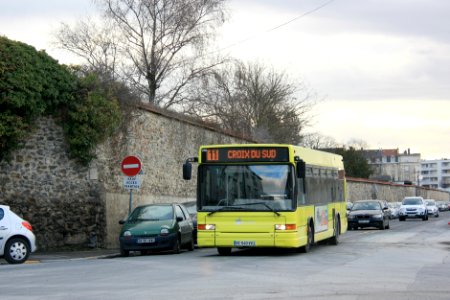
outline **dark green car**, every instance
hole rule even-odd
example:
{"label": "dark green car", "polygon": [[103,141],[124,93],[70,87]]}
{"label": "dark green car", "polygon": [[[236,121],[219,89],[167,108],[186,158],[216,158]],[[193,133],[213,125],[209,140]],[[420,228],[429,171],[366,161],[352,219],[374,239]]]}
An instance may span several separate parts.
{"label": "dark green car", "polygon": [[128,218],[119,222],[123,226],[119,236],[121,256],[128,256],[130,251],[139,251],[142,253],[155,250],[170,250],[174,253],[180,253],[180,249],[184,247],[190,251],[194,250],[193,227],[192,221],[186,208],[181,204],[150,204],[136,207]]}

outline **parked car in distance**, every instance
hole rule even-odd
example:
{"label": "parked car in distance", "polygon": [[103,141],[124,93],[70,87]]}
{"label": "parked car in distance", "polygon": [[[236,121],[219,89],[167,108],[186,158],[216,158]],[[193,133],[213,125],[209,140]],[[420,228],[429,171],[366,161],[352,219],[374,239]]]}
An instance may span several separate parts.
{"label": "parked car in distance", "polygon": [[354,202],[352,208],[347,216],[349,229],[355,229],[367,227],[376,227],[382,230],[390,228],[389,219],[388,208],[383,206],[379,200],[359,200]]}
{"label": "parked car in distance", "polygon": [[448,211],[449,209],[447,202],[443,201],[437,201],[437,203],[436,204],[440,212],[441,211]]}
{"label": "parked car in distance", "polygon": [[347,216],[350,211],[353,205],[353,203],[348,201],[346,204]]}
{"label": "parked car in distance", "polygon": [[418,196],[412,196],[410,197],[406,197],[402,200],[402,204],[399,210],[399,221],[405,221],[406,218],[420,218],[424,221],[428,220],[428,213],[426,204],[423,198]]}
{"label": "parked car in distance", "polygon": [[432,199],[425,199],[426,204],[428,212],[428,215],[431,215],[435,217],[439,217],[439,210],[436,204],[436,201]]}
{"label": "parked car in distance", "polygon": [[382,207],[386,212],[388,216],[389,219],[393,218],[391,217],[392,213],[387,201],[386,200],[382,200],[376,199],[375,200],[379,201]]}
{"label": "parked car in distance", "polygon": [[389,202],[388,204],[391,214],[390,212],[390,217],[391,219],[395,219],[398,218],[398,214],[400,206],[401,206],[401,202]]}
{"label": "parked car in distance", "polygon": [[35,234],[33,233],[31,224],[20,217],[10,210],[10,207],[5,205],[0,205],[0,257],[3,257],[9,264],[19,264],[26,261],[31,253],[37,251]]}
{"label": "parked car in distance", "polygon": [[197,243],[197,206],[196,201],[187,201],[189,202],[185,202],[182,204],[186,207],[193,222],[194,232],[193,230],[194,243]]}
{"label": "parked car in distance", "polygon": [[126,220],[119,221],[123,226],[119,236],[120,246],[120,251],[122,256],[128,256],[130,251],[139,251],[143,254],[153,250],[170,250],[174,253],[178,254],[183,246],[190,251],[194,251],[193,228],[193,223],[185,206],[181,204],[175,204],[169,203],[167,204],[149,204],[136,207]]}

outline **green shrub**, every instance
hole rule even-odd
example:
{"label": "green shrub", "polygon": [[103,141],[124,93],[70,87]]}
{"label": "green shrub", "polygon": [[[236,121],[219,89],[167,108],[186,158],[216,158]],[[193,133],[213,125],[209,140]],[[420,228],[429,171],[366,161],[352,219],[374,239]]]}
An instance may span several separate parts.
{"label": "green shrub", "polygon": [[97,143],[103,141],[114,129],[120,121],[120,111],[116,100],[109,91],[104,90],[99,83],[97,77],[92,74],[84,76],[78,75],[66,66],[60,64],[43,51],[38,51],[32,46],[0,36],[0,160],[8,159],[13,151],[21,147],[21,143],[26,137],[34,126],[34,121],[41,116],[50,115],[63,118],[70,148],[70,155],[86,165],[94,156],[93,151]]}

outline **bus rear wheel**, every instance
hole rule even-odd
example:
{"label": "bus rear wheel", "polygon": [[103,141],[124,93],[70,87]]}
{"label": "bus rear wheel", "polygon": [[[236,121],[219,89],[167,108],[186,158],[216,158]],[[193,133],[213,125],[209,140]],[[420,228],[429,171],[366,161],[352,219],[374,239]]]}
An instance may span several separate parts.
{"label": "bus rear wheel", "polygon": [[227,256],[231,254],[231,250],[233,250],[229,247],[218,247],[217,249],[219,254],[222,256]]}
{"label": "bus rear wheel", "polygon": [[336,216],[334,229],[334,233],[333,237],[330,238],[330,244],[333,245],[337,245],[339,244],[340,230],[340,224],[338,216],[337,218]]}

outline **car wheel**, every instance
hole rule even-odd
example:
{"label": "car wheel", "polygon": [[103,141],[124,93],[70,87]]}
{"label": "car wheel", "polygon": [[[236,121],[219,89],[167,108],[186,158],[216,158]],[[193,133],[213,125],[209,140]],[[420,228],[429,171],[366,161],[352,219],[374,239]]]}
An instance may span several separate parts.
{"label": "car wheel", "polygon": [[4,257],[7,262],[11,264],[20,264],[26,261],[30,254],[30,246],[29,246],[27,241],[21,238],[13,238],[6,243],[5,248]]}
{"label": "car wheel", "polygon": [[122,248],[120,248],[120,255],[123,257],[127,257],[129,256],[129,252],[131,252]]}
{"label": "car wheel", "polygon": [[190,251],[193,251],[194,249],[194,241],[193,237],[192,237],[188,245],[188,248],[186,248]]}
{"label": "car wheel", "polygon": [[174,254],[179,254],[181,250],[179,238],[177,238],[174,243],[173,248],[173,250],[172,250]]}
{"label": "car wheel", "polygon": [[227,256],[231,254],[232,249],[229,247],[219,247],[217,248],[219,255],[223,256]]}
{"label": "car wheel", "polygon": [[379,227],[380,230],[385,230],[385,225],[384,220]]}
{"label": "car wheel", "polygon": [[437,219],[439,217],[439,213],[438,212],[435,216]]}
{"label": "car wheel", "polygon": [[313,229],[311,225],[308,225],[307,232],[307,241],[306,245],[299,248],[299,252],[303,253],[307,253],[310,252],[311,249],[314,241],[313,240]]}

